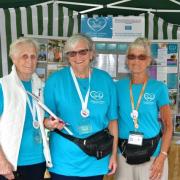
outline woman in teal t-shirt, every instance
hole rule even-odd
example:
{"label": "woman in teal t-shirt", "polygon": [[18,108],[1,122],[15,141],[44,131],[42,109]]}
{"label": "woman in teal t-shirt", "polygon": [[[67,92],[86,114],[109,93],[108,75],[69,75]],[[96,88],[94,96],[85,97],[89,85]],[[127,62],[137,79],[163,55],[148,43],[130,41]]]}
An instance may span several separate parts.
{"label": "woman in teal t-shirt", "polygon": [[[69,38],[66,43],[64,51],[70,65],[70,66],[56,72],[49,77],[46,83],[44,92],[46,105],[59,117],[69,124],[68,128],[72,131],[75,137],[84,138],[89,136],[108,127],[111,133],[114,137],[114,142],[112,150],[112,153],[103,158],[98,160],[94,157],[88,155],[84,152],[74,143],[52,131],[50,134],[50,145],[53,163],[53,167],[49,169],[51,176],[53,180],[79,180],[83,179],[90,180],[102,180],[104,174],[112,174],[115,172],[117,165],[116,161],[117,143],[117,102],[115,86],[109,74],[101,70],[89,67],[94,55],[93,43],[91,39],[81,34],[76,34]],[[45,120],[45,127],[52,128],[50,119]],[[68,133],[64,130],[65,133]]]}
{"label": "woman in teal t-shirt", "polygon": [[[171,113],[169,103],[168,91],[166,85],[159,81],[150,78],[147,72],[147,68],[151,63],[151,53],[150,44],[145,38],[137,38],[129,47],[127,52],[126,63],[130,72],[130,77],[118,81],[117,84],[118,101],[119,115],[119,145],[121,152],[119,155],[119,170],[115,179],[122,180],[153,180],[157,179],[166,180],[168,179],[167,155],[171,140],[172,134],[172,124]],[[161,121],[159,121],[159,112],[160,114]],[[163,127],[162,134],[162,139],[161,136],[161,130]]]}

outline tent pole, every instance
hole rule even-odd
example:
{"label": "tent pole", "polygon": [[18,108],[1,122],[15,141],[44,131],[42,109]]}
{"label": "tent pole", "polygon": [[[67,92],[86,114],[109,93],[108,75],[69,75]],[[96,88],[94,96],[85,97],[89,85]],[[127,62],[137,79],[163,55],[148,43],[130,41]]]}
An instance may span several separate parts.
{"label": "tent pole", "polygon": [[120,9],[129,10],[142,11],[146,11],[150,12],[148,11],[155,12],[158,10],[153,9],[138,8],[129,7],[119,6],[115,6],[107,5],[107,8]]}
{"label": "tent pole", "polygon": [[60,1],[56,1],[56,3],[60,4],[58,3],[63,4],[76,5],[88,6],[92,7],[103,6],[100,4],[94,4],[82,3],[74,2]]}
{"label": "tent pole", "polygon": [[180,11],[180,10],[177,9],[177,10],[172,9],[174,10],[170,9],[153,9],[149,8],[151,9],[139,8],[128,7],[122,6],[115,6],[107,5],[107,8],[119,9],[130,10],[139,11],[154,12],[165,12],[169,13],[167,12],[172,13],[172,12],[179,13]]}
{"label": "tent pole", "polygon": [[94,11],[100,9],[104,8],[103,7],[103,5],[93,8],[81,11],[79,13],[83,14],[89,12]]}
{"label": "tent pole", "polygon": [[180,2],[179,2],[175,0],[168,0],[176,4],[180,5]]}
{"label": "tent pole", "polygon": [[118,1],[116,2],[107,4],[107,6],[113,6],[117,4],[120,4],[131,1],[133,0],[121,0],[123,1]]}

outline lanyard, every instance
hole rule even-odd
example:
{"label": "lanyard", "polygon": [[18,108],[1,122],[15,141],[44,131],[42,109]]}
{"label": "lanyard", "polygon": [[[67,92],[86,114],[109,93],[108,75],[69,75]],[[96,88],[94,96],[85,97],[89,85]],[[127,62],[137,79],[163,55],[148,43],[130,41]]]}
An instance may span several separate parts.
{"label": "lanyard", "polygon": [[132,79],[130,82],[130,98],[132,110],[131,116],[133,120],[134,124],[134,126],[137,130],[138,126],[139,128],[138,123],[138,111],[142,97],[144,93],[145,88],[147,83],[147,79],[143,84],[143,86],[140,93],[136,107],[135,107],[134,103],[134,99],[132,91]]}
{"label": "lanyard", "polygon": [[26,100],[31,113],[33,121],[33,123],[32,123],[34,128],[37,129],[39,128],[39,123],[36,119],[36,109],[35,102],[32,98],[32,104],[28,95],[29,94],[27,94],[25,89],[23,85],[22,86],[26,95]]}
{"label": "lanyard", "polygon": [[89,86],[85,97],[85,101],[83,98],[78,82],[76,77],[72,69],[72,67],[70,67],[70,71],[74,82],[75,86],[76,89],[81,102],[82,109],[81,110],[81,115],[84,117],[88,117],[89,115],[89,110],[87,108],[88,101],[90,93],[90,82],[91,78],[90,71],[89,69]]}
{"label": "lanyard", "polygon": [[26,92],[26,97],[27,103],[31,112],[33,120],[33,122],[36,121],[36,117],[35,119],[36,115],[36,111],[35,104],[34,100],[32,100],[32,105],[31,103],[27,93]]}

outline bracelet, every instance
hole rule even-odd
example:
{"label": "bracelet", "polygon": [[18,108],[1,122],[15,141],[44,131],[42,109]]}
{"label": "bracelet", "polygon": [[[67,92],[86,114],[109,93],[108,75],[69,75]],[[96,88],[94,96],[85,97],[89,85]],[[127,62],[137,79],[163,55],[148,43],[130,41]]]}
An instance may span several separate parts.
{"label": "bracelet", "polygon": [[165,156],[169,155],[166,153],[168,152],[163,151],[160,152]]}

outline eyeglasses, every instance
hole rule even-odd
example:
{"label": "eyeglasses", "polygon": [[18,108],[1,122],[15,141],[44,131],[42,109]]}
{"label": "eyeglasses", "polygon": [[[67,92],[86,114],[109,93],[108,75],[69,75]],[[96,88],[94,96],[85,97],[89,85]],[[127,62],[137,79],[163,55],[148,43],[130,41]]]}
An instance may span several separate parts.
{"label": "eyeglasses", "polygon": [[128,60],[133,60],[137,59],[142,61],[146,60],[148,56],[143,54],[141,54],[137,56],[133,54],[128,54],[127,57]]}
{"label": "eyeglasses", "polygon": [[71,57],[75,57],[78,53],[79,56],[83,56],[87,55],[87,54],[89,50],[90,49],[82,49],[78,51],[72,51],[66,52],[66,54],[67,56],[73,58]]}

